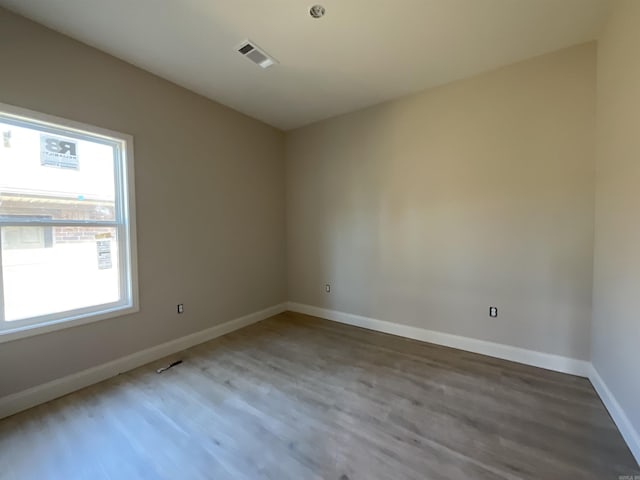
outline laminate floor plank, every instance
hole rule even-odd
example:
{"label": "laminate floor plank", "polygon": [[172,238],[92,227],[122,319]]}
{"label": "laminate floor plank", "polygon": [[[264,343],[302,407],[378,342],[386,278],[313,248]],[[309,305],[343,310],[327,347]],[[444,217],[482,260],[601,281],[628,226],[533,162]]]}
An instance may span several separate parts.
{"label": "laminate floor plank", "polygon": [[[204,479],[415,480],[476,479],[499,480],[580,478],[585,479],[616,479],[622,475],[640,475],[637,464],[588,380],[581,378],[431,344],[360,329],[304,315],[288,312],[0,421],[0,480],[82,479]],[[179,357],[184,362],[158,376],[154,369]]]}

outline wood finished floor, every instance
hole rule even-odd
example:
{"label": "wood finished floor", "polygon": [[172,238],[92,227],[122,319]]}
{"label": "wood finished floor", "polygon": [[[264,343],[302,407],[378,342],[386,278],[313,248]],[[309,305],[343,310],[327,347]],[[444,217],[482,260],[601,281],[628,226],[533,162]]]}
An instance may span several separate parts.
{"label": "wood finished floor", "polygon": [[[456,350],[368,331],[294,313],[286,313],[14,416],[0,421],[0,479],[172,479],[338,479],[409,479],[618,479],[620,475],[640,474],[639,468],[588,380]],[[178,357],[185,362],[160,375],[154,369]]]}

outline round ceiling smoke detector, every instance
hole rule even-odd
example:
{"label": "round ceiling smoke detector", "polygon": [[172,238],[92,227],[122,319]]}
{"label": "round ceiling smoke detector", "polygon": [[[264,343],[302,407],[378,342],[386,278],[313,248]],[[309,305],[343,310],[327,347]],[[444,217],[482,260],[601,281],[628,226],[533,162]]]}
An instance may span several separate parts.
{"label": "round ceiling smoke detector", "polygon": [[315,5],[311,7],[309,12],[312,17],[318,19],[316,18],[320,18],[324,16],[326,11],[324,7],[321,5]]}

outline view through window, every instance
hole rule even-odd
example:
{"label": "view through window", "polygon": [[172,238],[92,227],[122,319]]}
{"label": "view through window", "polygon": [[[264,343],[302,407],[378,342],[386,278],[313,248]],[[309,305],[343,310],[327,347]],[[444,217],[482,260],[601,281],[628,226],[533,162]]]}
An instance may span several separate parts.
{"label": "view through window", "polygon": [[131,181],[126,138],[109,136],[90,130],[71,128],[67,125],[47,122],[5,111],[0,105],[0,264],[1,272],[0,331],[111,312],[133,307],[132,264],[129,185]]}

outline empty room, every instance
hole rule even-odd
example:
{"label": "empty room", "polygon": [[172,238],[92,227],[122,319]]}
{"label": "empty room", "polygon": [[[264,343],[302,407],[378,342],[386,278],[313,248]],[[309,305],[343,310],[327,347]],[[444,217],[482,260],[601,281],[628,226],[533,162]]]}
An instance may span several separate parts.
{"label": "empty room", "polygon": [[261,0],[0,0],[0,480],[188,480],[195,479],[356,480],[533,479],[640,480],[640,0]]}

